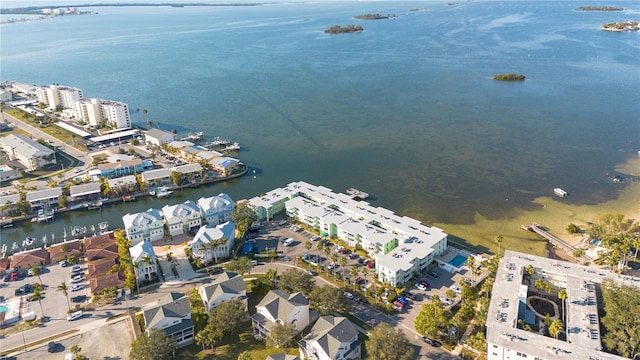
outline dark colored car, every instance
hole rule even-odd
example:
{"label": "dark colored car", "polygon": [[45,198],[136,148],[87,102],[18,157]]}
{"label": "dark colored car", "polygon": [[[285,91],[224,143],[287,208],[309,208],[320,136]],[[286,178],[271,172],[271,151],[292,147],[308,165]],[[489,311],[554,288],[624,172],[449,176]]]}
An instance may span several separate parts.
{"label": "dark colored car", "polygon": [[72,297],[71,300],[74,303],[81,303],[85,301],[86,301],[87,297],[86,295],[80,295],[78,296]]}
{"label": "dark colored car", "polygon": [[224,270],[222,267],[216,266],[217,267],[212,267],[207,269],[208,274],[211,275],[219,274],[225,271]]}
{"label": "dark colored car", "polygon": [[427,337],[423,337],[423,341],[428,344],[434,347],[438,347],[442,345],[438,342],[439,341]]}
{"label": "dark colored car", "polygon": [[356,253],[352,253],[348,255],[349,259],[354,260],[359,258],[359,254],[358,256]]}
{"label": "dark colored car", "polygon": [[49,353],[53,353],[55,351],[57,344],[55,342],[51,341],[52,342],[49,342],[47,346],[47,350]]}

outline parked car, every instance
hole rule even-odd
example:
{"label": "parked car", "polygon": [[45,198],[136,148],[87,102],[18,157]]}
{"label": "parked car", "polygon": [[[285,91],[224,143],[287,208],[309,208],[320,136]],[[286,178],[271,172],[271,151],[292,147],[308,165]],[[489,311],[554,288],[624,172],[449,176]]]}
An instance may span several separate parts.
{"label": "parked car", "polygon": [[305,270],[305,274],[306,273],[309,275],[314,276],[318,275],[318,273],[314,271],[310,270]]}
{"label": "parked car", "polygon": [[367,268],[371,269],[374,268],[375,268],[375,262],[373,261],[371,261],[366,264]]}
{"label": "parked car", "polygon": [[75,284],[77,285],[73,285],[70,289],[70,291],[75,292],[75,291],[79,291],[83,289],[84,289],[84,285],[82,284]]}
{"label": "parked car", "polygon": [[50,341],[47,346],[47,350],[49,353],[53,353],[55,351],[57,344],[55,342],[51,341]]}
{"label": "parked car", "polygon": [[431,277],[437,278],[439,277],[439,273],[437,271],[433,270],[429,272],[428,271],[428,275],[433,276]]}
{"label": "parked car", "polygon": [[350,292],[346,292],[342,293],[345,294],[343,295],[349,299],[354,299],[353,293],[352,295]]}
{"label": "parked car", "polygon": [[462,290],[458,287],[454,285],[452,285],[451,284],[450,289],[459,294],[463,293],[462,292]]}
{"label": "parked car", "polygon": [[73,277],[72,278],[70,282],[72,283],[70,284],[76,284],[85,281],[85,279],[83,275],[77,275]]}
{"label": "parked car", "polygon": [[409,301],[405,298],[401,296],[401,297],[396,298],[398,299],[396,300],[400,302],[405,306],[409,304]]}
{"label": "parked car", "polygon": [[82,311],[78,311],[73,313],[72,313],[67,317],[67,321],[73,321],[79,319],[83,317],[83,313]]}
{"label": "parked car", "polygon": [[434,347],[438,347],[441,346],[440,342],[437,342],[439,341],[427,337],[423,337],[423,341],[428,344]]}
{"label": "parked car", "polygon": [[350,253],[352,254],[349,254],[348,258],[352,260],[358,259],[359,257],[359,255],[355,253]]}
{"label": "parked car", "polygon": [[453,304],[453,301],[449,299],[446,297],[441,297],[440,299],[442,303],[446,305],[447,306],[449,306]]}
{"label": "parked car", "polygon": [[84,270],[84,268],[80,265],[75,265],[71,267],[70,272],[72,273],[76,273],[83,272]]}
{"label": "parked car", "polygon": [[316,241],[320,239],[320,237],[316,235],[313,236],[309,239],[312,241]]}
{"label": "parked car", "polygon": [[85,301],[86,301],[87,297],[86,295],[78,295],[80,296],[75,296],[71,298],[71,301],[74,303],[81,303]]}
{"label": "parked car", "polygon": [[403,310],[405,307],[406,306],[399,301],[398,300],[394,300],[392,304],[399,310]]}
{"label": "parked car", "polygon": [[67,267],[68,265],[67,261],[65,260],[63,260],[59,262],[59,265],[62,267]]}

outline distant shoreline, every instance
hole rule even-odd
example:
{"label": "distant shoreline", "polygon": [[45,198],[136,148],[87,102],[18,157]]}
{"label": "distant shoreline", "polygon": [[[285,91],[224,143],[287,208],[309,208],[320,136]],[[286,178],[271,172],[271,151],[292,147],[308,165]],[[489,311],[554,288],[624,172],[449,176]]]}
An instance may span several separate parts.
{"label": "distant shoreline", "polygon": [[199,3],[195,2],[193,3],[112,3],[98,3],[90,4],[68,5],[30,6],[26,7],[6,8],[0,9],[0,14],[16,14],[39,15],[35,11],[51,8],[55,9],[62,8],[75,8],[98,7],[213,7],[236,6],[260,6],[264,3]]}

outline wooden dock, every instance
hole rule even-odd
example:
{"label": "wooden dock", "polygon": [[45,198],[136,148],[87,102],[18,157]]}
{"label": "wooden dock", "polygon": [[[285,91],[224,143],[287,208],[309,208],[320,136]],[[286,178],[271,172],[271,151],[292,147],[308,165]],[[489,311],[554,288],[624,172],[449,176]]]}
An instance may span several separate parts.
{"label": "wooden dock", "polygon": [[[526,225],[521,225],[522,229],[534,232],[538,234],[547,240],[555,247],[561,248],[567,252],[571,255],[575,252],[576,248],[563,240],[542,229],[536,222]],[[584,263],[587,262],[591,262],[593,259],[587,255],[583,255],[579,260]]]}

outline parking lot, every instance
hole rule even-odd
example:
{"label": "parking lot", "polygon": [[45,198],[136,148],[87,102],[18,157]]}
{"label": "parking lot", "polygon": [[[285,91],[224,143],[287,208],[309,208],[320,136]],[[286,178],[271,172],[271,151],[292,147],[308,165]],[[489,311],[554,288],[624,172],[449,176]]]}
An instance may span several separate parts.
{"label": "parking lot", "polygon": [[[62,292],[56,289],[64,281],[68,288],[69,303],[72,308],[74,304],[70,298],[81,295],[87,295],[87,291],[84,277],[75,284],[71,284],[72,275],[69,267],[63,267],[57,264],[47,266],[43,266],[41,276],[28,276],[26,271],[20,271],[20,276],[18,281],[3,281],[0,290],[0,295],[6,299],[17,296],[21,296],[26,300],[30,298],[33,293],[20,293],[17,291],[35,283],[40,283],[40,278],[44,294],[40,300],[44,311],[44,316],[48,317],[50,321],[66,321],[67,315],[67,300]],[[23,301],[24,306],[21,313],[35,312],[37,316],[41,316],[41,310],[38,301]],[[71,291],[72,285],[78,285],[78,290]]]}

